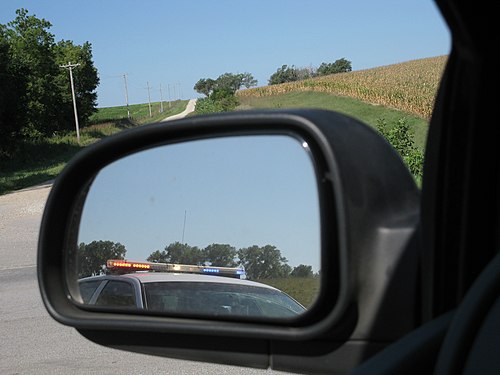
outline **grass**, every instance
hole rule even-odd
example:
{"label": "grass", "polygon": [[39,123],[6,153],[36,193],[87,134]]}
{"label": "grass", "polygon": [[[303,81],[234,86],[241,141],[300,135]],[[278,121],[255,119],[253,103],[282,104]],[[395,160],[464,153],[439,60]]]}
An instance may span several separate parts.
{"label": "grass", "polygon": [[332,110],[340,112],[358,119],[367,124],[375,128],[379,119],[383,119],[389,124],[394,124],[400,119],[404,117],[414,133],[415,144],[422,150],[424,149],[428,126],[428,121],[416,115],[399,110],[379,105],[375,105],[358,100],[353,98],[333,95],[328,93],[305,91],[300,91],[270,96],[239,96],[240,105],[238,109],[277,108],[315,108]]}
{"label": "grass", "polygon": [[320,282],[320,277],[314,277],[303,278],[295,277],[290,277],[288,278],[267,279],[259,280],[255,280],[255,281],[272,286],[288,294],[307,308],[311,307],[319,294]]}
{"label": "grass", "polygon": [[[185,109],[188,101],[177,101],[171,103],[171,107],[164,103],[164,113],[154,113],[154,117],[150,118],[148,104],[143,104],[130,106],[132,116],[131,120],[127,119],[126,107],[101,108],[91,117],[90,122],[94,124],[80,129],[80,145],[76,139],[75,131],[56,134],[51,137],[33,140],[26,140],[20,143],[15,157],[10,160],[0,163],[0,195],[46,182],[56,178],[69,160],[81,150],[87,146],[98,141],[103,138],[116,133],[124,129],[138,126],[146,123],[157,122],[169,116],[180,113]],[[159,103],[156,104],[155,108],[159,108]]]}
{"label": "grass", "polygon": [[[149,104],[141,104],[129,105],[129,109],[132,122],[140,125],[153,122],[158,122],[170,116],[183,112],[187,105],[188,101],[184,100],[178,100],[176,101],[163,103],[163,112],[160,112],[161,108],[160,102],[151,103],[151,107],[152,117],[149,116]],[[116,106],[118,107],[99,108],[98,111],[88,120],[93,124],[119,120],[127,120],[127,106]]]}

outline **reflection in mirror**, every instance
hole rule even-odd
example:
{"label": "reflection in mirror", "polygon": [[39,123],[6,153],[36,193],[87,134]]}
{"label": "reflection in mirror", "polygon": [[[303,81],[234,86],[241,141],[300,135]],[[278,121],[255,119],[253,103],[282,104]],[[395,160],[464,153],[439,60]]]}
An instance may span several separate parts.
{"label": "reflection in mirror", "polygon": [[99,172],[92,184],[85,202],[79,230],[76,264],[80,294],[75,299],[90,305],[149,310],[166,314],[186,314],[208,316],[242,316],[270,318],[291,318],[303,313],[314,303],[319,291],[320,253],[320,237],[319,204],[315,171],[307,144],[289,135],[227,137],[161,146],[136,153],[110,164]]}

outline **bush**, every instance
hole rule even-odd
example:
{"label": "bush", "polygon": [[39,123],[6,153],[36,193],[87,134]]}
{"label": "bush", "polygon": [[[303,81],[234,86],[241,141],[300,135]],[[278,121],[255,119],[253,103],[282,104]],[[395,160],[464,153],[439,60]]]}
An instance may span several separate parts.
{"label": "bush", "polygon": [[395,149],[398,152],[417,182],[421,182],[423,171],[423,159],[424,161],[423,153],[415,145],[414,138],[409,126],[404,118],[398,120],[396,124],[389,129],[385,120],[381,119],[377,120],[377,128],[379,131]]}

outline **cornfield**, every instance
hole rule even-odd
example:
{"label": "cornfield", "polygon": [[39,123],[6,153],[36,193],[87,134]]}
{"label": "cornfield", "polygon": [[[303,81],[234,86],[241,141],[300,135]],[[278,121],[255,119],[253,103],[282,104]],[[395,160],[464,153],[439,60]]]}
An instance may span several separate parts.
{"label": "cornfield", "polygon": [[244,90],[237,93],[239,97],[258,97],[271,96],[300,91],[311,91],[322,92],[340,96],[347,96],[373,104],[386,106],[417,115],[425,119],[429,119],[433,110],[435,98],[440,80],[447,60],[447,56],[438,56],[440,57],[426,58],[369,69],[325,76],[299,81]]}

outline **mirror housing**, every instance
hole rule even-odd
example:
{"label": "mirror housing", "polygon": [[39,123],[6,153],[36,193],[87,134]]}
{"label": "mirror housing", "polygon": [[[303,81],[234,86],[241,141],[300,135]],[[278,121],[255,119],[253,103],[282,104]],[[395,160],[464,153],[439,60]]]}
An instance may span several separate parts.
{"label": "mirror housing", "polygon": [[[278,111],[239,112],[189,118],[173,122],[154,124],[124,131],[101,141],[80,152],[67,166],[55,181],[47,201],[39,236],[37,268],[42,299],[50,315],[60,323],[74,327],[91,340],[111,347],[179,358],[267,368],[272,365],[273,369],[315,372],[325,371],[330,361],[335,360],[337,369],[350,369],[368,356],[412,329],[417,323],[415,302],[412,297],[417,284],[418,260],[414,237],[419,217],[420,194],[408,170],[392,147],[374,130],[354,119],[334,112],[318,110],[287,110]],[[253,322],[174,318],[134,314],[129,312],[111,313],[88,310],[72,301],[68,282],[66,248],[75,244],[83,202],[95,174],[110,163],[130,154],[159,145],[238,135],[288,135],[305,140],[309,145],[316,169],[320,209],[321,241],[321,288],[315,304],[306,314],[291,322]],[[381,329],[388,320],[393,321],[391,330]],[[394,295],[395,304],[381,304]]]}

